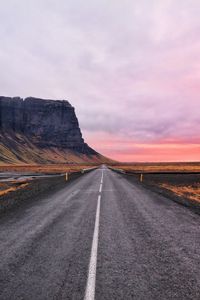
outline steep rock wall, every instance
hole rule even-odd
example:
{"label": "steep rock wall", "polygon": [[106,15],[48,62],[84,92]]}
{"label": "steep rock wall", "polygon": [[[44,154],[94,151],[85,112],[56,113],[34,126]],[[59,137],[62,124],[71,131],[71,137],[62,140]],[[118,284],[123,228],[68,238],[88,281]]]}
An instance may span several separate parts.
{"label": "steep rock wall", "polygon": [[84,142],[74,108],[68,101],[62,100],[45,100],[31,97],[24,99],[17,97],[12,98],[8,97],[0,97],[0,130],[1,136],[9,135],[13,136],[18,134],[31,140],[31,142],[41,148],[55,147],[61,149],[69,149],[83,154],[94,155],[99,154],[91,148]]}

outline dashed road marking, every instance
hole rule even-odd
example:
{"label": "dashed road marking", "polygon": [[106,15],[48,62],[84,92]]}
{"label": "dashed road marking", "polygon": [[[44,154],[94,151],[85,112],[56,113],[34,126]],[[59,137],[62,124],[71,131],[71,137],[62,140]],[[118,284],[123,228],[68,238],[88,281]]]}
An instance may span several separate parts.
{"label": "dashed road marking", "polygon": [[99,193],[103,192],[102,191],[102,183],[100,184]]}

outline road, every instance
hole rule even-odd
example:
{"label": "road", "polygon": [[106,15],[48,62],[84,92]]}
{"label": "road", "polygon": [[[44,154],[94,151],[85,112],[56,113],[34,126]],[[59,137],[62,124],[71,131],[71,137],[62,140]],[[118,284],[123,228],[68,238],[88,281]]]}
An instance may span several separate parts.
{"label": "road", "polygon": [[103,166],[71,182],[67,183],[65,188],[46,198],[38,199],[2,216],[0,222],[0,300],[42,300],[83,299],[88,300],[97,299],[142,299],[149,300],[160,299],[200,299],[200,217],[184,207],[170,200],[145,189],[139,185],[130,182],[122,175],[114,172]]}

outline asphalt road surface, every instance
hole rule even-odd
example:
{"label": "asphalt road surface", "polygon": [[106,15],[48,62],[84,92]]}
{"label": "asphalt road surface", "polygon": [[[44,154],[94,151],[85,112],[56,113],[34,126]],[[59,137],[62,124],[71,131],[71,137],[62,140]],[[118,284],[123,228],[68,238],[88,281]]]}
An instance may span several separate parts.
{"label": "asphalt road surface", "polygon": [[200,299],[200,217],[184,207],[170,200],[145,189],[137,184],[131,183],[122,175],[102,167],[66,184],[65,188],[46,198],[38,199],[2,216],[0,220],[0,300],[42,300],[83,299],[87,300],[98,299],[143,299],[148,300],[181,299]]}

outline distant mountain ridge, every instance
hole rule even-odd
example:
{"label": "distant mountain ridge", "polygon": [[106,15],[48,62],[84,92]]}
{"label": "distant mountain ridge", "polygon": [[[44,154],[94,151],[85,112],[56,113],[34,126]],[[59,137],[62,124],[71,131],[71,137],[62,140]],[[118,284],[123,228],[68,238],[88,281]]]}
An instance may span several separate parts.
{"label": "distant mountain ridge", "polygon": [[90,147],[84,142],[74,108],[67,100],[47,100],[31,97],[24,99],[17,97],[12,98],[0,96],[0,163],[54,163],[77,162],[102,162],[108,160]]}

